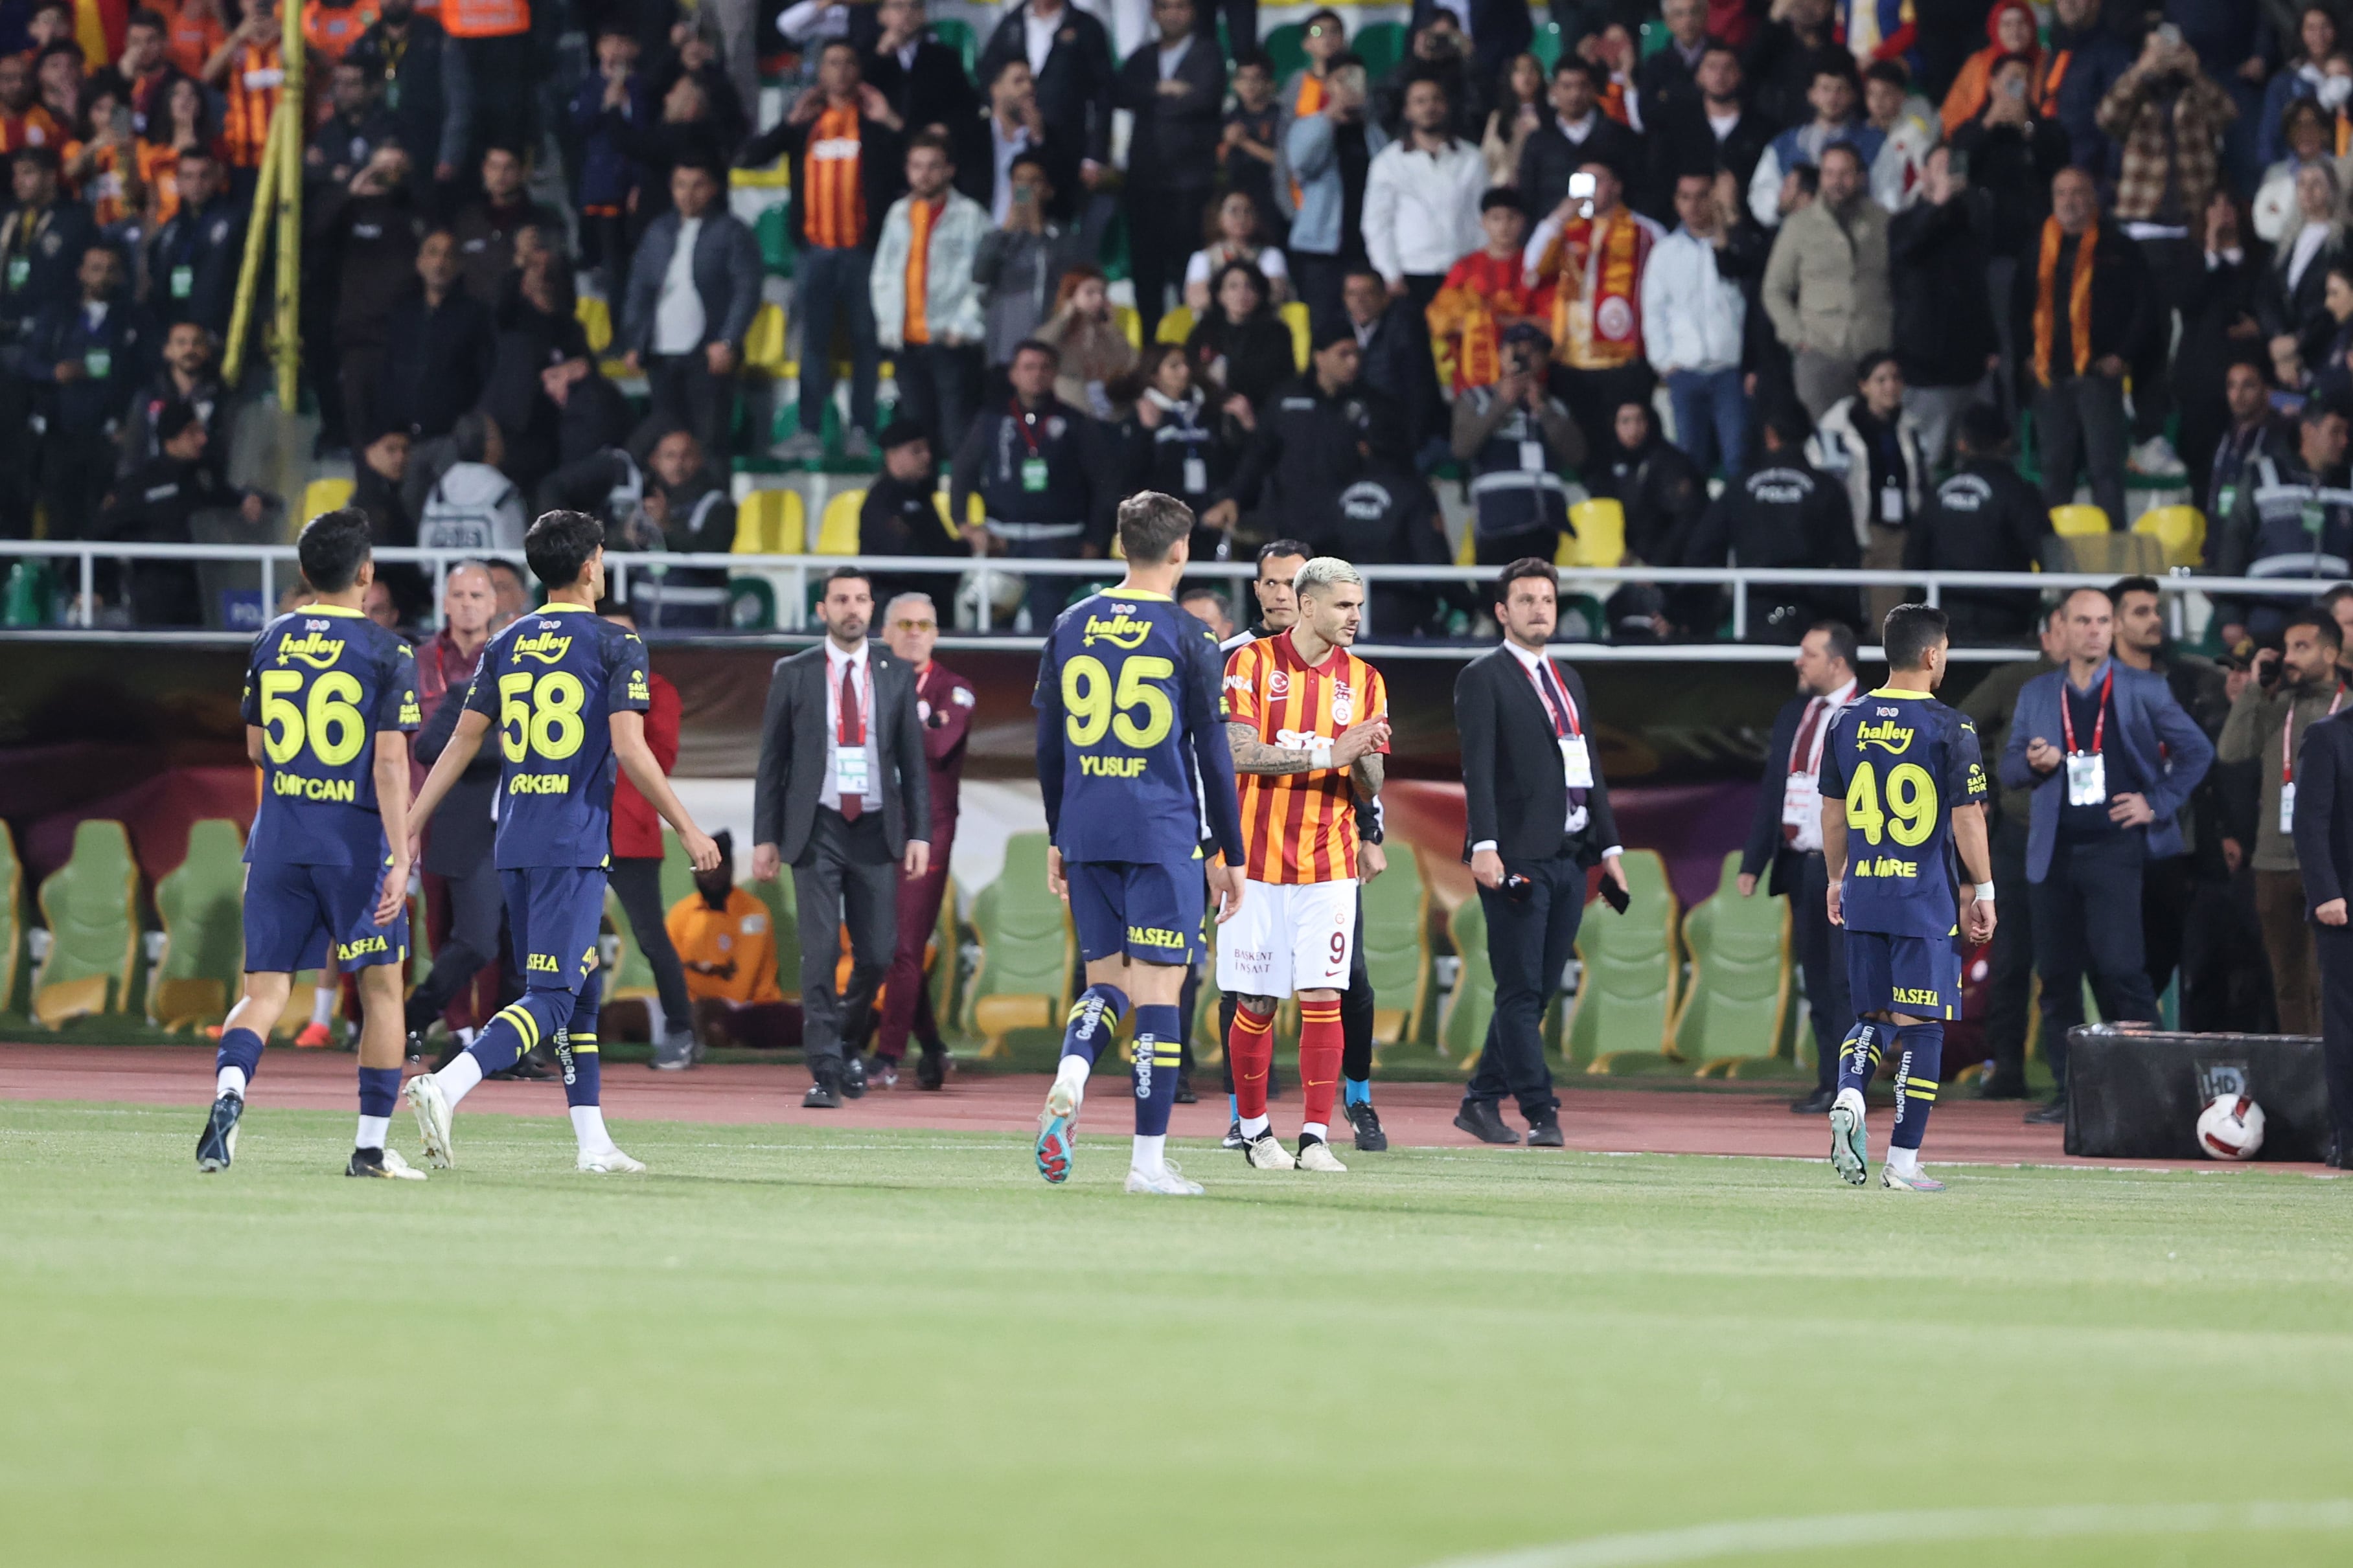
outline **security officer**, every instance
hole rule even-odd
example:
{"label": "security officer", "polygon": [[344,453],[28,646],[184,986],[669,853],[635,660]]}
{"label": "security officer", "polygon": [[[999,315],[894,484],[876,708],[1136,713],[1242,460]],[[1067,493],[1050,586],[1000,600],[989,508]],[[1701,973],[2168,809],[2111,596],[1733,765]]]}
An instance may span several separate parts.
{"label": "security officer", "polygon": [[[2344,489],[2348,426],[2345,409],[2324,397],[2307,400],[2301,413],[2296,454],[2263,457],[2254,462],[2226,524],[2210,546],[2215,574],[2227,576],[2340,579],[2353,574],[2353,495]],[[2263,642],[2276,637],[2286,618],[2285,600],[2263,600],[2251,604],[2218,603],[2215,613],[2224,647],[2233,647],[2251,633]]]}
{"label": "security officer", "polygon": [[1551,557],[1568,523],[1567,488],[1557,470],[1582,467],[1586,452],[1584,437],[1563,403],[1546,391],[1546,368],[1552,352],[1549,337],[1531,322],[1516,322],[1502,333],[1503,377],[1493,384],[1469,387],[1455,399],[1451,442],[1454,458],[1468,467],[1477,563],[1499,565],[1527,556]]}
{"label": "security officer", "polygon": [[1362,353],[1352,328],[1338,321],[1319,326],[1309,371],[1275,392],[1258,414],[1259,432],[1245,452],[1232,483],[1232,500],[1207,512],[1203,521],[1228,527],[1239,511],[1256,513],[1261,534],[1309,533],[1337,517],[1339,496],[1364,475],[1359,442],[1386,397],[1361,384]]}
{"label": "security officer", "polygon": [[[1348,560],[1405,565],[1448,566],[1451,560],[1438,496],[1412,463],[1412,454],[1401,410],[1386,399],[1371,406],[1356,448],[1364,471],[1338,498],[1336,514],[1328,529],[1316,531],[1315,550]],[[1447,596],[1443,588],[1385,582],[1373,585],[1369,597],[1367,631],[1387,640],[1429,634]]]}
{"label": "security officer", "polygon": [[[1956,437],[1957,470],[1934,489],[1906,532],[1902,563],[1906,570],[1926,572],[2028,572],[2035,567],[2042,537],[2050,533],[2049,510],[2035,487],[2018,473],[2009,452],[2009,426],[1998,408],[1978,404],[1963,412]],[[2033,627],[2037,595],[2028,590],[1947,590],[1942,598],[1956,645],[2021,643]]]}
{"label": "security officer", "polygon": [[[205,458],[208,432],[195,409],[180,402],[166,408],[154,424],[162,455],[121,479],[91,532],[94,538],[142,542],[195,543],[193,521],[198,511],[237,508],[248,524],[262,521],[267,506],[262,496],[227,486]],[[206,622],[195,564],[188,561],[141,561],[130,564],[125,592],[134,626],[199,626]]]}
{"label": "security officer", "polygon": [[2353,893],[2353,708],[2310,726],[2298,756],[2299,785],[2294,833],[2320,973],[2322,1060],[2334,1128],[2326,1163],[2341,1169],[2353,1152],[2353,924],[2348,924],[2348,896]]}
{"label": "security officer", "polygon": [[[1848,491],[1840,479],[1823,472],[1808,451],[1810,433],[1803,411],[1787,404],[1770,412],[1763,425],[1763,460],[1737,486],[1728,486],[1699,520],[1683,565],[1706,566],[1856,568],[1861,561]],[[1746,637],[1753,641],[1795,644],[1818,619],[1852,618],[1858,612],[1856,595],[1848,588],[1766,584],[1747,589]]]}
{"label": "security officer", "polygon": [[79,259],[80,299],[69,305],[49,307],[33,325],[26,372],[40,387],[36,401],[45,429],[41,480],[52,537],[80,538],[112,478],[121,454],[121,428],[150,351],[149,335],[123,289],[122,260],[110,246],[94,242]]}
{"label": "security officer", "polygon": [[[951,473],[950,516],[964,519],[972,495],[981,497],[989,552],[1017,559],[1100,559],[1105,554],[1118,494],[1119,458],[1110,434],[1085,414],[1056,398],[1053,388],[1060,355],[1052,345],[1032,339],[1017,345],[1008,371],[1013,395],[1007,404],[976,418],[956,454]],[[1032,633],[1048,632],[1079,583],[1068,576],[1039,575],[1029,579],[1027,600]]]}
{"label": "security officer", "polygon": [[220,342],[227,342],[244,240],[246,213],[229,192],[229,175],[220,161],[200,147],[184,151],[178,159],[176,177],[181,204],[174,217],[158,229],[149,264],[149,309],[164,326],[186,320],[202,324]]}

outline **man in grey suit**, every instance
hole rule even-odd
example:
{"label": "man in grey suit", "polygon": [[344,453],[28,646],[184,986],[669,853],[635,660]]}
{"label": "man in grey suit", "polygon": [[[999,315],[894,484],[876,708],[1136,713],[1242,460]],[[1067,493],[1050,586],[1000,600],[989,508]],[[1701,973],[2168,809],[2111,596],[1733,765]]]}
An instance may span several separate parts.
{"label": "man in grey suit", "polygon": [[[823,644],[776,662],[765,709],[754,796],[753,875],[765,880],[790,864],[797,900],[804,1047],[814,1082],[804,1107],[830,1110],[865,1091],[862,1063],[844,1057],[843,1039],[857,1038],[896,946],[897,876],[922,877],[929,863],[928,830],[929,788],[913,669],[866,636],[874,610],[871,580],[861,569],[843,565],[828,575],[818,613],[828,634]],[[840,929],[848,926],[853,964],[847,993],[835,990]]]}

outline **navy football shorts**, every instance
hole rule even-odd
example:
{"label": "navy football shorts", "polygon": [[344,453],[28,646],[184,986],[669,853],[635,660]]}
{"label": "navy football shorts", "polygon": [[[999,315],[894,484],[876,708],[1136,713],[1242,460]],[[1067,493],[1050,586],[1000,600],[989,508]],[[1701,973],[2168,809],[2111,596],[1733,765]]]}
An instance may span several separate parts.
{"label": "navy football shorts", "polygon": [[277,974],[328,967],[343,973],[406,960],[409,936],[406,903],[390,924],[377,925],[373,911],[382,888],[384,870],[361,865],[306,865],[258,861],[248,865],[242,909],[246,971]]}
{"label": "navy football shorts", "polygon": [[1204,864],[1198,858],[1173,865],[1111,861],[1064,862],[1064,873],[1082,959],[1090,963],[1124,953],[1137,962],[1189,966],[1201,956],[1203,921],[1207,898]]}
{"label": "navy football shorts", "polygon": [[1961,958],[1955,940],[1851,931],[1844,936],[1852,1005],[1857,1016],[1883,1011],[1929,1020],[1943,1021],[1959,1018],[1961,1004]]}
{"label": "navy football shorts", "polygon": [[597,967],[600,927],[608,879],[605,867],[502,868],[500,873],[513,951],[519,958],[528,989],[577,992]]}

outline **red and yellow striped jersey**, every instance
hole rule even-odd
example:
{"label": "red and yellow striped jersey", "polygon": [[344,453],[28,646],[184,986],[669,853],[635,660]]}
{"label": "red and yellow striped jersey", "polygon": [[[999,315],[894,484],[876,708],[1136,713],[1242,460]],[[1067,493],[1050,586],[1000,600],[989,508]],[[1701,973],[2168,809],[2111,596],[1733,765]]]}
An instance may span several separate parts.
{"label": "red and yellow striped jersey", "polygon": [[[1244,644],[1229,657],[1223,683],[1227,721],[1250,723],[1266,744],[1294,750],[1334,740],[1348,726],[1386,714],[1386,687],[1377,671],[1345,649],[1334,649],[1318,667],[1303,663],[1288,632]],[[1275,885],[1313,884],[1356,877],[1358,837],[1349,769],[1335,768],[1285,774],[1240,773],[1238,778],[1248,879]]]}
{"label": "red and yellow striped jersey", "polygon": [[860,174],[862,153],[860,116],[855,104],[825,109],[811,127],[806,156],[806,190],[795,193],[796,200],[806,203],[805,237],[809,245],[824,247],[855,247],[863,241],[866,216]]}

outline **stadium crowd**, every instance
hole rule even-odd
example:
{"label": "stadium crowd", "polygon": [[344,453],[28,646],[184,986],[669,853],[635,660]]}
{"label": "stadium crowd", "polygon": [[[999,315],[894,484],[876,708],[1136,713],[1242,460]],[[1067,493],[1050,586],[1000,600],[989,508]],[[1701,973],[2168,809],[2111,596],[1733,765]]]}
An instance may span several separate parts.
{"label": "stadium crowd", "polygon": [[[920,0],[765,6],[311,0],[305,7],[302,345],[324,473],[346,463],[382,544],[512,551],[538,507],[586,506],[632,549],[728,550],[739,462],[869,469],[862,552],[1100,557],[1118,498],[1149,484],[1194,505],[1205,558],[1284,536],[1367,564],[1451,562],[1441,484],[1459,489],[1480,563],[1555,553],[1578,491],[1621,506],[1626,564],[2025,570],[2049,550],[2050,511],[2086,490],[2115,531],[2133,522],[2129,489],[2184,491],[2203,512],[2211,570],[2335,580],[2353,550],[2339,404],[2353,395],[2353,258],[2345,233],[2353,73],[2334,5],[2262,1],[1902,0],[1555,0],[1547,23],[1509,0],[1416,4],[1402,48],[1326,10],[1261,36],[1253,5],[1021,0],[981,29],[932,24]],[[161,542],[282,540],[285,503],[232,484],[238,409],[262,392],[219,380],[266,126],[287,81],[274,4],[15,0],[0,9],[0,149],[10,167],[0,238],[0,536]],[[187,565],[148,566],[103,584],[118,620],[168,626],[218,619]],[[1716,636],[1719,592],[1633,585],[1607,616],[1619,637]],[[1460,633],[1477,595],[1437,586],[1383,595],[1381,637]],[[1754,588],[1746,635],[1787,642],[1852,596]],[[764,237],[731,210],[730,170],[786,171],[790,235]],[[1963,609],[1965,640],[2028,641],[2037,595],[1989,594]],[[750,338],[765,300],[785,301],[798,360],[755,363]],[[435,606],[420,575],[387,573],[399,621],[429,625]],[[2275,634],[2283,613],[2222,608],[2222,641]],[[1034,581],[1031,629],[1071,583]]]}

